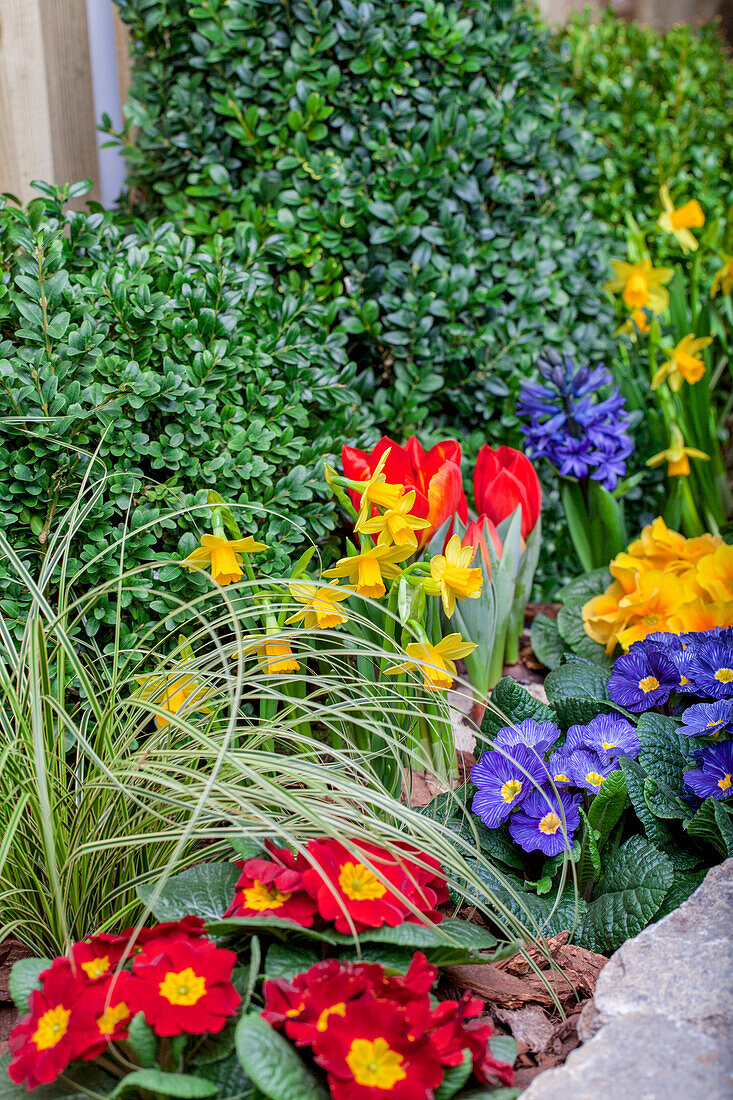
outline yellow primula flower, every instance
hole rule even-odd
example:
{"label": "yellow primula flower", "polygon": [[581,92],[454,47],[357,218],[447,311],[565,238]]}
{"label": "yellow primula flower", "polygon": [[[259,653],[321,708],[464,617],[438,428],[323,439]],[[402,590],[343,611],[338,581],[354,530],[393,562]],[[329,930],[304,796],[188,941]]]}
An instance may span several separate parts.
{"label": "yellow primula flower", "polygon": [[649,323],[645,309],[637,308],[632,311],[629,318],[616,330],[615,335],[627,334],[631,337],[632,342],[636,342],[639,334],[644,334],[649,331]]}
{"label": "yellow primula flower", "polygon": [[398,546],[382,541],[380,536],[380,541],[373,547],[356,555],[340,559],[336,565],[323,573],[323,577],[348,577],[357,594],[377,599],[387,592],[382,578],[395,579],[400,576],[401,571],[396,564],[403,561],[413,553],[413,546]]}
{"label": "yellow primula flower", "polygon": [[376,516],[363,522],[357,521],[356,530],[365,534],[387,535],[394,544],[401,546],[408,545],[415,549],[417,548],[417,537],[414,531],[424,529],[430,526],[430,521],[426,518],[417,517],[410,514],[415,503],[416,493],[411,491],[396,501],[394,505],[381,515]]}
{"label": "yellow primula flower", "polygon": [[618,633],[618,640],[626,650],[636,641],[641,640],[651,632],[668,630],[670,617],[680,612],[683,605],[691,601],[695,596],[674,576],[658,569],[639,575],[637,590],[624,596],[619,602],[619,611],[627,616],[627,626]]}
{"label": "yellow primula flower", "polygon": [[616,276],[604,285],[605,290],[612,293],[621,293],[624,302],[630,310],[648,308],[655,313],[663,313],[669,303],[669,295],[664,286],[672,277],[675,272],[671,268],[654,268],[650,260],[646,258],[634,264],[612,260],[611,263]]}
{"label": "yellow primula flower", "polygon": [[473,643],[464,641],[459,633],[453,633],[445,636],[437,645],[419,642],[407,644],[406,652],[410,660],[406,663],[392,666],[384,671],[387,675],[418,669],[422,672],[425,688],[432,691],[446,690],[451,687],[457,671],[455,661],[472,653],[477,646]]}
{"label": "yellow primula flower", "polygon": [[258,542],[250,537],[234,540],[228,540],[217,535],[206,534],[201,537],[200,547],[194,550],[187,558],[180,562],[181,567],[194,571],[210,565],[213,580],[222,585],[227,585],[240,579],[243,574],[241,566],[242,554],[257,552],[267,549],[266,544]]}
{"label": "yellow primula flower", "polygon": [[666,347],[662,349],[665,355],[669,356],[668,360],[662,364],[656,372],[651,384],[652,391],[657,389],[666,378],[670,388],[673,392],[678,392],[684,380],[693,385],[702,378],[705,372],[705,365],[704,360],[698,357],[698,352],[712,343],[712,336],[697,337],[693,334],[688,334],[673,348]]}
{"label": "yellow primula flower", "polygon": [[614,581],[604,592],[588,601],[582,608],[582,616],[586,634],[594,641],[605,646],[607,653],[612,653],[617,643],[617,635],[624,626],[630,615],[620,609],[620,601],[626,593],[620,581]]}
{"label": "yellow primula flower", "polygon": [[669,233],[673,234],[684,252],[697,250],[698,242],[690,231],[691,228],[702,228],[705,223],[705,215],[698,201],[694,199],[689,201],[679,208],[675,208],[667,185],[663,185],[660,191],[660,195],[664,210],[658,220],[659,227]]}
{"label": "yellow primula flower", "polygon": [[669,621],[670,630],[676,633],[705,631],[720,627],[733,626],[733,599],[725,602],[709,603],[699,598],[682,606],[679,613],[671,617]]}
{"label": "yellow primula flower", "polygon": [[[166,712],[176,714],[185,709],[188,714],[196,710],[206,712],[207,708],[200,705],[210,694],[192,674],[185,671],[185,662],[181,662],[176,669],[169,674],[153,674],[135,678],[142,690],[138,694],[138,698],[152,702]],[[161,728],[167,724],[170,719],[156,713],[154,717],[157,728]]]}
{"label": "yellow primula flower", "polygon": [[713,553],[702,558],[698,564],[695,579],[696,586],[703,591],[709,600],[720,603],[733,601],[733,545],[720,545]]}
{"label": "yellow primula flower", "polygon": [[715,297],[721,288],[724,295],[729,295],[733,290],[733,256],[726,256],[723,259],[722,265],[716,273],[711,286],[710,297]]}
{"label": "yellow primula flower", "polygon": [[[657,517],[652,523],[643,529],[639,538],[630,544],[628,554],[640,563],[639,568],[645,570],[649,568],[660,569],[681,574],[688,570],[705,555],[710,554],[719,546],[724,545],[722,538],[708,534],[692,538],[686,538],[680,533],[668,528],[662,517]],[[616,561],[624,557],[623,553],[617,557]],[[611,571],[616,575],[612,563]]]}
{"label": "yellow primula flower", "polygon": [[696,458],[709,461],[709,456],[703,452],[695,448],[685,446],[681,431],[677,425],[672,425],[671,432],[670,446],[666,449],[653,456],[645,464],[650,467],[657,467],[666,461],[668,465],[667,476],[689,476],[690,472],[689,457]]}
{"label": "yellow primula flower", "polygon": [[298,580],[289,582],[289,590],[294,599],[305,606],[285,621],[287,625],[304,620],[306,629],[331,629],[349,620],[344,610],[335,605],[348,598],[354,592],[349,586],[323,585]]}
{"label": "yellow primula flower", "polygon": [[454,614],[456,598],[478,598],[481,592],[483,577],[481,568],[469,568],[476,550],[470,546],[462,547],[460,535],[452,536],[445,548],[445,555],[435,555],[430,562],[430,570],[432,579],[439,587],[445,613],[449,618]]}

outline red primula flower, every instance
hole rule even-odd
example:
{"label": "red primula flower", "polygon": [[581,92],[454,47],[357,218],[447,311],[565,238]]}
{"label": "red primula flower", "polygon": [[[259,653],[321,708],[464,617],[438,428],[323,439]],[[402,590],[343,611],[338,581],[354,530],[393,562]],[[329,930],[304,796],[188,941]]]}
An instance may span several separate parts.
{"label": "red primula flower", "polygon": [[[410,1023],[402,1007],[368,992],[346,1006],[343,1014],[333,1014],[325,1031],[318,1035],[313,1045],[315,1060],[328,1073],[328,1083],[333,1100],[375,1100],[378,1096],[391,1100],[425,1100],[442,1081],[443,1071],[440,1054],[428,1035],[410,1035]],[[424,999],[429,1007],[427,994]]]}
{"label": "red primula flower", "polygon": [[295,857],[289,850],[269,847],[274,859],[253,858],[236,864],[243,870],[237,883],[234,900],[226,911],[224,916],[273,916],[291,920],[305,927],[311,927],[318,906],[302,886],[302,871],[310,865],[302,856]]}
{"label": "red primula flower", "polygon": [[312,1045],[319,1035],[325,1031],[333,1015],[343,1016],[347,1004],[371,988],[383,978],[383,968],[376,964],[353,964],[331,959],[313,965],[307,972],[295,976],[292,983],[280,978],[264,982],[265,1007],[261,1016],[274,1027],[283,1027],[289,1038],[299,1046]]}
{"label": "red primula flower", "polygon": [[88,1011],[84,1006],[90,987],[74,976],[68,960],[58,959],[53,966],[40,974],[42,988],[31,993],[29,1000],[29,1012],[11,1032],[8,1044],[12,1058],[7,1070],[11,1080],[18,1084],[25,1081],[29,1089],[54,1081],[70,1062],[79,1056],[84,1047],[83,1033],[88,1025]]}
{"label": "red primula flower", "polygon": [[[438,443],[426,453],[414,435],[404,447],[384,436],[370,453],[346,446],[342,447],[342,463],[345,476],[357,480],[365,481],[370,478],[384,452],[390,448],[384,471],[388,483],[402,484],[406,491],[415,490],[416,497],[411,514],[429,520],[430,526],[417,532],[419,546],[424,546],[440,526],[457,511],[463,521],[467,521],[467,505],[460,466],[462,449],[456,440],[446,440]],[[359,509],[360,493],[350,489],[350,496],[355,508]]]}
{"label": "red primula flower", "polygon": [[439,1052],[443,1066],[454,1066],[461,1063],[466,1049],[470,1051],[473,1063],[473,1073],[482,1083],[493,1084],[499,1082],[509,1086],[513,1084],[514,1074],[512,1066],[493,1057],[489,1045],[492,1029],[489,1019],[481,1016],[484,1010],[484,1002],[466,991],[460,1001],[444,1001],[438,1004],[432,1014],[430,1035]]}
{"label": "red primula flower", "polygon": [[126,950],[128,939],[126,935],[119,936],[111,934],[99,933],[73,945],[69,953],[69,958],[73,970],[81,980],[93,983],[112,977]]}
{"label": "red primula flower", "polygon": [[421,952],[416,952],[405,975],[386,975],[380,966],[381,974],[379,980],[374,981],[374,992],[380,998],[386,998],[401,1004],[406,1004],[411,1000],[421,997],[430,992],[438,976],[438,971],[436,967],[428,963],[426,956]]}
{"label": "red primula flower", "polygon": [[406,845],[402,848],[406,854],[400,858],[373,844],[350,841],[369,863],[370,867],[337,840],[325,839],[308,843],[308,852],[313,865],[303,876],[303,886],[317,902],[320,915],[326,920],[334,921],[337,932],[350,932],[349,915],[357,932],[386,924],[394,926],[405,921],[419,921],[398,895],[400,893],[431,921],[440,921],[442,915],[435,911],[435,906],[448,899],[447,889],[437,861],[420,853],[419,857],[433,869],[425,871],[406,855],[418,856],[417,852]]}
{"label": "red primula flower", "polygon": [[84,995],[84,1012],[78,1023],[79,1050],[77,1056],[89,1061],[104,1053],[110,1043],[125,1040],[128,1036],[127,1026],[133,1014],[137,985],[135,978],[126,970],[104,982],[96,982]]}
{"label": "red primula flower", "polygon": [[231,975],[236,962],[236,953],[217,947],[210,939],[174,937],[150,940],[133,960],[133,973],[136,981],[129,986],[133,1012],[143,1011],[147,1022],[159,1036],[216,1033],[223,1029],[227,1019],[235,1014],[241,999],[231,982]]}
{"label": "red primula flower", "polygon": [[477,512],[484,515],[497,525],[520,506],[522,510],[521,537],[525,539],[537,524],[541,508],[541,489],[538,476],[531,462],[523,453],[512,448],[501,446],[495,450],[486,445],[479,450],[474,475],[474,489]]}

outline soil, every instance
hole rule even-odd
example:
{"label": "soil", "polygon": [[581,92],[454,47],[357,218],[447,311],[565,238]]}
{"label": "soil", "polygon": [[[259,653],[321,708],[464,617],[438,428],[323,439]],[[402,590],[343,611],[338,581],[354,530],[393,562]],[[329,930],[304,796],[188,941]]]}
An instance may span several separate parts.
{"label": "soil", "polygon": [[30,950],[14,939],[8,939],[0,943],[0,1057],[7,1052],[7,1042],[10,1032],[18,1021],[19,1015],[12,1001],[9,989],[10,972],[15,961],[32,955]]}

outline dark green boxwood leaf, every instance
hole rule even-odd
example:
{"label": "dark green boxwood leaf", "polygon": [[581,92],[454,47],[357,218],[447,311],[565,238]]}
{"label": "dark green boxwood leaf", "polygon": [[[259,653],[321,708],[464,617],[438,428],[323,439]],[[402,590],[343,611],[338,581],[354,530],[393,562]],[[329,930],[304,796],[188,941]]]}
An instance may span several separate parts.
{"label": "dark green boxwood leaf", "polygon": [[665,854],[652,847],[641,837],[635,836],[628,839],[607,864],[602,878],[597,886],[584,918],[577,942],[591,950],[609,953],[615,950],[624,942],[642,930],[657,915],[674,880],[674,868]]}
{"label": "dark green boxwood leaf", "polygon": [[292,1045],[258,1015],[242,1017],[237,1026],[236,1033],[236,1048],[238,1057],[248,1076],[269,1100],[328,1100],[328,1092],[312,1071],[308,1069]]}
{"label": "dark green boxwood leaf", "polygon": [[167,879],[163,885],[158,897],[153,901],[156,885],[146,884],[137,887],[137,892],[142,904],[149,905],[155,917],[161,921],[178,920],[189,914],[200,917],[208,921],[215,921],[222,916],[234,898],[235,886],[240,874],[238,869],[233,863],[221,862],[199,864]]}

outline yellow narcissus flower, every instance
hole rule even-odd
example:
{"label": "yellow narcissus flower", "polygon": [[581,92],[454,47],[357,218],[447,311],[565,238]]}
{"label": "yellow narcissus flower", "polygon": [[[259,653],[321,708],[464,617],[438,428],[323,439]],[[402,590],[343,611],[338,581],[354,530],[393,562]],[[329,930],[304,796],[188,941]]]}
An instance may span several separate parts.
{"label": "yellow narcissus flower", "polygon": [[463,641],[460,633],[450,633],[435,645],[420,642],[407,644],[406,652],[410,660],[406,663],[392,666],[384,671],[388,675],[419,669],[422,673],[425,687],[432,691],[446,690],[451,687],[457,671],[455,661],[472,653],[476,647],[475,643]]}
{"label": "yellow narcissus flower", "polygon": [[721,288],[724,295],[729,295],[733,290],[733,256],[725,256],[723,260],[722,265],[716,273],[711,286],[710,297],[715,297]]}
{"label": "yellow narcissus flower", "polygon": [[206,534],[201,537],[201,545],[180,562],[181,567],[194,571],[210,565],[212,579],[221,585],[227,585],[240,579],[243,574],[241,563],[243,553],[253,553],[267,549],[266,544],[258,542],[250,537],[234,540],[229,540],[214,534]]}
{"label": "yellow narcissus flower", "polygon": [[684,380],[691,384],[698,382],[703,376],[706,370],[704,360],[698,357],[698,353],[712,343],[712,336],[697,337],[693,334],[687,334],[674,348],[664,347],[662,352],[670,358],[657,369],[651,384],[652,391],[657,389],[666,378],[670,388],[673,392],[678,392]]}
{"label": "yellow narcissus flower", "polygon": [[403,485],[387,483],[383,470],[392,448],[388,448],[381,457],[373,473],[368,481],[354,483],[354,488],[361,492],[360,506],[355,526],[355,530],[361,530],[363,525],[371,516],[373,505],[387,509],[394,509],[400,501],[403,495]]}
{"label": "yellow narcissus flower", "polygon": [[290,644],[287,640],[273,636],[265,639],[263,644],[257,648],[257,657],[264,671],[269,674],[275,674],[298,671],[300,667],[292,652]]}
{"label": "yellow narcissus flower", "polygon": [[698,565],[695,580],[696,586],[703,591],[709,600],[722,603],[733,600],[733,545],[720,545],[713,553],[702,558]]}
{"label": "yellow narcissus flower", "polygon": [[348,577],[357,594],[373,598],[378,598],[384,595],[386,591],[383,578],[396,579],[401,573],[397,563],[402,562],[413,553],[413,546],[398,546],[382,541],[380,536],[380,541],[373,547],[356,555],[340,559],[335,566],[323,572],[323,577]]}
{"label": "yellow narcissus flower", "polygon": [[[185,664],[181,664],[177,670],[167,675],[161,674],[153,674],[135,678],[142,690],[138,694],[138,698],[151,701],[163,710],[171,714],[176,714],[185,708],[187,712],[208,710],[200,704],[207,698],[209,693],[192,674],[184,672]],[[156,725],[159,729],[168,724],[169,719],[157,713],[154,715]]]}
{"label": "yellow narcissus flower", "polygon": [[705,215],[698,201],[693,199],[678,208],[674,207],[668,186],[664,185],[659,192],[664,209],[657,223],[663,230],[674,235],[684,252],[697,250],[698,242],[690,231],[691,228],[702,228],[705,223]]}
{"label": "yellow narcissus flower", "polygon": [[443,606],[446,616],[451,617],[455,610],[456,599],[479,598],[484,577],[480,568],[469,568],[476,550],[470,546],[462,547],[460,535],[452,535],[446,546],[444,555],[437,555],[432,558],[430,564],[431,579],[439,586]]}
{"label": "yellow narcissus flower", "polygon": [[625,334],[631,337],[632,342],[636,342],[638,334],[643,334],[649,331],[649,323],[645,309],[637,308],[632,311],[629,318],[616,330],[615,335]]}
{"label": "yellow narcissus flower", "polygon": [[357,521],[356,530],[365,534],[373,534],[386,535],[395,544],[401,546],[408,545],[415,549],[417,548],[417,537],[414,531],[424,529],[430,526],[430,521],[426,518],[417,517],[410,514],[415,503],[416,493],[411,491],[396,501],[394,505],[383,514],[361,522]]}
{"label": "yellow narcissus flower", "polygon": [[672,616],[679,613],[682,606],[694,599],[694,594],[684,587],[677,577],[659,570],[655,570],[639,575],[637,589],[632,593],[625,595],[619,602],[619,611],[627,616],[628,625],[618,633],[618,640],[626,650],[636,641],[641,640],[651,632],[669,630],[669,621]]}
{"label": "yellow narcissus flower", "polygon": [[616,277],[605,284],[604,289],[612,293],[621,293],[624,302],[630,310],[648,308],[655,313],[663,313],[669,303],[669,295],[664,286],[673,276],[673,270],[668,268],[654,268],[648,257],[634,264],[621,261],[611,261]]}
{"label": "yellow narcissus flower", "polygon": [[653,456],[645,464],[650,467],[657,467],[666,461],[668,465],[667,476],[689,476],[690,472],[689,457],[696,458],[709,461],[709,456],[703,452],[695,448],[685,446],[684,439],[678,425],[672,425],[671,432],[670,446],[666,449]]}
{"label": "yellow narcissus flower", "polygon": [[331,629],[349,620],[344,610],[335,605],[348,598],[354,592],[349,586],[323,585],[298,580],[289,582],[289,590],[294,599],[305,606],[285,621],[287,625],[304,620],[306,629]]}

